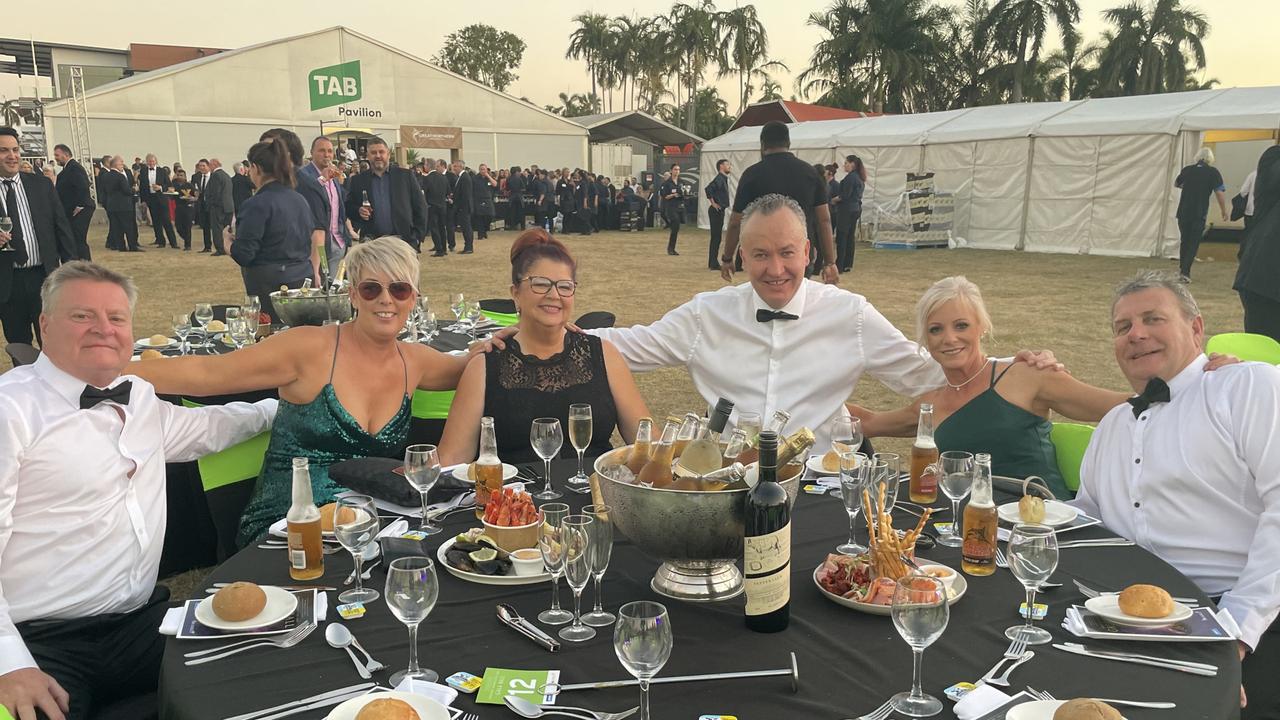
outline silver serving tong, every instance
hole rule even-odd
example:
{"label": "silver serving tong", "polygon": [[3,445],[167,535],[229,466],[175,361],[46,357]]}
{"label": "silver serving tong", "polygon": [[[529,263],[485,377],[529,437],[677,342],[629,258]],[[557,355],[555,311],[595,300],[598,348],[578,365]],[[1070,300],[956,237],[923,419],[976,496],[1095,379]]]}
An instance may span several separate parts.
{"label": "silver serving tong", "polygon": [[522,617],[511,605],[500,602],[497,606],[497,615],[502,623],[514,629],[527,638],[542,646],[551,652],[556,652],[560,647],[560,643],[555,639]]}

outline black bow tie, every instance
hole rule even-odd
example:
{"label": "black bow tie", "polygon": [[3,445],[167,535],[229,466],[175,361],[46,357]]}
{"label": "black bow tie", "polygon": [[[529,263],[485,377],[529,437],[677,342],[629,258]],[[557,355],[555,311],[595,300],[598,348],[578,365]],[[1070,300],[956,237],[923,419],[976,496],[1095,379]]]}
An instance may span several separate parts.
{"label": "black bow tie", "polygon": [[109,400],[122,405],[128,405],[132,385],[131,381],[124,381],[113,388],[105,389],[99,389],[90,385],[86,386],[80,397],[80,409],[89,409],[101,402]]}
{"label": "black bow tie", "polygon": [[780,311],[762,309],[758,309],[756,315],[757,322],[769,322],[775,320],[797,320],[798,316],[786,312]]}
{"label": "black bow tie", "polygon": [[1133,413],[1135,418],[1149,408],[1152,403],[1170,402],[1170,392],[1167,383],[1159,377],[1153,377],[1148,383],[1140,395],[1130,398],[1126,401],[1133,407]]}

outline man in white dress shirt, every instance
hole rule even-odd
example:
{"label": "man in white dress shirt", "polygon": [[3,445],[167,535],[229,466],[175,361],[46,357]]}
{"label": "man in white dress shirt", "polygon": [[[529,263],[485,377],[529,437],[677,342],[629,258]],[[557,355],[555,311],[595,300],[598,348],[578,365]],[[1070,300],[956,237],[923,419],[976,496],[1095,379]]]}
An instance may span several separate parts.
{"label": "man in white dress shirt", "polygon": [[1081,486],[1075,505],[1101,519],[1105,525],[1169,562],[1211,596],[1221,596],[1219,606],[1229,612],[1242,631],[1243,691],[1249,698],[1243,718],[1280,718],[1280,630],[1275,623],[1280,607],[1280,428],[1280,368],[1262,363],[1239,363],[1205,374],[1204,321],[1184,282],[1172,274],[1147,271],[1118,287],[1112,310],[1114,345],[1118,364],[1138,396],[1108,412],[1096,429],[1081,466]]}
{"label": "man in white dress shirt", "polygon": [[268,428],[275,416],[276,400],[186,410],[158,399],[148,382],[120,374],[129,364],[133,344],[132,313],[137,293],[131,279],[92,263],[77,261],[63,265],[46,279],[41,293],[43,353],[36,363],[0,374],[0,704],[20,720],[82,718],[116,699],[151,692],[156,686],[164,643],[157,629],[167,607],[167,591],[156,584],[166,519],[165,463],[189,461],[240,442]]}

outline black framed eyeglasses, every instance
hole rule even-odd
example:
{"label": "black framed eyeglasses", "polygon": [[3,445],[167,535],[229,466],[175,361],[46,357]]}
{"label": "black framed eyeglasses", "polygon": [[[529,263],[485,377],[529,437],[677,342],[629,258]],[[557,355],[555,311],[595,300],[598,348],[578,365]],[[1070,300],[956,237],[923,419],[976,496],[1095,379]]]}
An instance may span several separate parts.
{"label": "black framed eyeglasses", "polygon": [[554,286],[558,293],[561,297],[571,297],[576,293],[577,282],[570,280],[566,280],[554,281],[548,278],[540,276],[530,276],[523,279],[528,282],[531,290],[536,294],[545,295],[549,293]]}
{"label": "black framed eyeglasses", "polygon": [[366,301],[374,301],[380,297],[385,287],[393,299],[397,301],[404,301],[409,299],[415,294],[415,288],[411,283],[404,281],[396,281],[384,286],[381,282],[374,280],[364,280],[357,285],[357,289],[361,298]]}

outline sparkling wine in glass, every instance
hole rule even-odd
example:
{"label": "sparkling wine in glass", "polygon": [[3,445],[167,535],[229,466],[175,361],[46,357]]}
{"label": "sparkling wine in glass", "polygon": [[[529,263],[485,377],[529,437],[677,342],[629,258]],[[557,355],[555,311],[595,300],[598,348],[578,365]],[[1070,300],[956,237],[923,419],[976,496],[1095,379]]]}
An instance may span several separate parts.
{"label": "sparkling wine in glass", "polygon": [[441,472],[437,446],[429,444],[417,444],[406,447],[404,464],[405,476],[409,483],[418,491],[422,507],[422,521],[419,531],[429,535],[441,532],[441,528],[428,519],[428,494],[437,481]]}
{"label": "sparkling wine in glass", "polygon": [[1007,546],[1009,569],[1025,588],[1027,613],[1025,624],[1012,626],[1004,632],[1009,639],[1023,639],[1030,645],[1045,644],[1052,641],[1052,635],[1044,629],[1034,626],[1034,603],[1036,592],[1040,585],[1048,579],[1056,569],[1059,554],[1055,530],[1049,526],[1037,524],[1018,524],[1013,527]]}
{"label": "sparkling wine in glass", "polygon": [[574,594],[574,608],[572,624],[560,630],[559,637],[569,642],[583,642],[596,636],[596,631],[590,626],[583,624],[581,610],[581,596],[592,575],[592,550],[591,545],[593,538],[589,527],[595,522],[591,516],[581,514],[566,516],[561,525],[561,541],[563,546],[565,579]]}
{"label": "sparkling wine in glass", "polygon": [[921,575],[909,575],[899,580],[892,602],[891,615],[893,623],[898,632],[911,648],[913,653],[913,681],[911,691],[896,694],[890,700],[894,710],[910,717],[928,717],[940,713],[943,707],[938,698],[922,693],[921,684],[923,651],[940,637],[948,624],[949,614],[945,585],[937,579]]}
{"label": "sparkling wine in glass", "polygon": [[[13,221],[11,217],[7,215],[0,215],[0,232],[7,234],[11,234],[13,227]],[[4,246],[0,246],[0,251],[5,252],[16,252],[15,248],[12,246],[12,242],[6,242]]]}
{"label": "sparkling wine in glass", "polygon": [[339,594],[338,601],[343,604],[372,602],[380,596],[376,590],[363,588],[361,573],[365,553],[369,545],[374,542],[380,528],[378,513],[371,497],[363,495],[348,495],[337,500],[334,516],[334,534],[343,547],[351,553],[354,561],[355,569],[356,587]]}
{"label": "sparkling wine in glass", "polygon": [[639,720],[652,720],[649,705],[649,689],[650,681],[666,663],[670,656],[674,644],[670,620],[666,609],[662,604],[650,601],[638,601],[625,604],[619,610],[617,622],[614,629],[614,649],[623,667],[640,682],[641,694]]}
{"label": "sparkling wine in glass", "polygon": [[208,325],[213,319],[213,312],[212,305],[208,303],[196,303],[193,314],[196,321],[200,326],[205,338],[201,346],[206,348],[210,347]]}
{"label": "sparkling wine in glass", "polygon": [[569,408],[568,422],[569,436],[571,444],[576,450],[578,460],[577,473],[567,481],[569,489],[581,493],[589,493],[589,477],[585,474],[583,466],[584,452],[591,443],[593,430],[592,419],[592,407],[588,404],[572,404]]}
{"label": "sparkling wine in glass", "polygon": [[[845,452],[859,450],[862,442],[861,422],[858,418],[851,416],[847,417],[838,417],[832,421],[832,449],[839,455]],[[841,494],[843,489],[833,489],[830,494]]]}
{"label": "sparkling wine in glass", "polygon": [[855,556],[864,554],[869,549],[857,542],[855,538],[858,517],[861,511],[863,491],[868,488],[872,467],[870,459],[864,454],[852,450],[840,453],[840,490],[849,520],[849,541],[837,547],[837,552],[846,555]]}
{"label": "sparkling wine in glass", "polygon": [[959,511],[959,503],[971,492],[974,468],[972,454],[964,451],[946,451],[940,454],[940,486],[943,493],[951,502],[951,519],[950,528],[938,538],[938,544],[950,547],[962,547],[963,541],[960,532],[962,521]]}
{"label": "sparkling wine in glass", "polygon": [[385,600],[388,607],[395,616],[409,628],[409,663],[407,669],[393,674],[388,682],[394,688],[407,677],[424,682],[435,682],[440,678],[434,670],[419,668],[417,648],[417,627],[430,614],[437,602],[439,591],[438,579],[434,563],[429,557],[411,556],[393,560],[388,567],[385,589]]}
{"label": "sparkling wine in glass", "polygon": [[551,488],[551,460],[557,456],[563,444],[563,434],[559,420],[555,418],[538,418],[533,421],[531,428],[531,445],[536,454],[543,459],[545,471],[544,480],[544,489],[531,497],[544,500],[557,499],[563,496]]}
{"label": "sparkling wine in glass", "polygon": [[538,615],[539,621],[551,625],[565,624],[573,620],[573,615],[560,608],[558,589],[559,580],[565,570],[565,560],[562,527],[564,519],[569,515],[569,505],[562,503],[546,503],[540,509],[543,521],[539,529],[539,548],[546,570],[552,579],[553,597],[551,607]]}
{"label": "sparkling wine in glass", "polygon": [[603,609],[601,589],[602,580],[610,563],[613,540],[613,527],[609,516],[610,510],[609,505],[593,504],[584,507],[583,513],[592,517],[594,522],[589,527],[591,534],[592,568],[595,591],[595,602],[592,611],[583,616],[583,622],[594,627],[605,627],[615,622],[617,616]]}
{"label": "sparkling wine in glass", "polygon": [[179,349],[181,355],[186,355],[188,351],[187,339],[191,329],[191,324],[190,315],[186,313],[172,315],[172,324],[175,335],[179,338]]}

